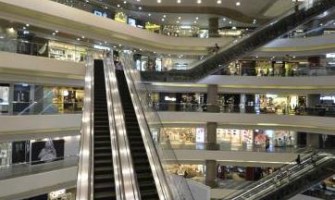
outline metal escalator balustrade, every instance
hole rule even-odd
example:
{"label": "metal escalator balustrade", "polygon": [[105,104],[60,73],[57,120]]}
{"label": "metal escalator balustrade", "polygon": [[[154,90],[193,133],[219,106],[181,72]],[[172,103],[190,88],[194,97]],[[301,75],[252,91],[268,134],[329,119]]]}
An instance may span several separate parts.
{"label": "metal escalator balustrade", "polygon": [[226,65],[242,56],[244,56],[249,53],[284,34],[298,26],[305,23],[309,20],[329,10],[335,6],[335,0],[317,0],[311,5],[306,5],[306,7],[296,11],[295,8],[269,23],[255,31],[248,36],[246,36],[240,40],[236,40],[232,43],[217,53],[205,59],[198,65],[191,69],[183,71],[173,70],[166,72],[141,72],[143,81],[184,81],[182,82],[190,81],[197,81],[206,76],[214,73],[221,69]]}
{"label": "metal escalator balustrade", "polygon": [[[150,98],[148,98],[151,93],[141,81],[140,73],[136,70],[134,61],[132,60],[133,56],[131,52],[126,52],[120,55],[121,60],[133,103],[136,109],[135,110],[138,120],[150,163],[152,167],[154,177],[159,195],[161,199],[185,200],[185,199],[190,200],[195,199],[193,195],[186,179],[174,174],[170,170],[170,165],[178,165],[182,164],[178,160],[171,146],[162,146],[155,142],[152,135],[154,130],[164,127],[157,112],[150,107]],[[161,139],[167,141],[166,137]],[[162,134],[161,137],[165,135],[166,134]]]}
{"label": "metal escalator balustrade", "polygon": [[94,73],[95,78],[94,79],[94,199],[98,200],[102,200],[106,199],[111,200],[116,199],[113,163],[111,145],[111,141],[109,127],[109,122],[107,106],[106,93],[105,80],[104,73],[103,64],[102,60],[95,60]]}
{"label": "metal escalator balustrade", "polygon": [[130,95],[126,79],[123,70],[116,70],[116,75],[123,109],[124,113],[125,123],[131,154],[133,165],[137,180],[138,185],[140,192],[141,199],[150,200],[158,200],[159,198],[156,187],[153,175],[144,144],[137,119],[133,104]]}
{"label": "metal escalator balustrade", "polygon": [[308,188],[332,174],[333,174],[333,170],[331,170],[335,163],[334,155],[328,154],[316,154],[312,153],[305,156],[305,158],[300,164],[290,165],[279,170],[271,176],[262,179],[254,184],[251,184],[252,188],[249,187],[242,192],[235,196],[230,195],[224,199],[236,200],[253,199],[261,200],[284,199],[288,199],[293,196],[300,193]]}

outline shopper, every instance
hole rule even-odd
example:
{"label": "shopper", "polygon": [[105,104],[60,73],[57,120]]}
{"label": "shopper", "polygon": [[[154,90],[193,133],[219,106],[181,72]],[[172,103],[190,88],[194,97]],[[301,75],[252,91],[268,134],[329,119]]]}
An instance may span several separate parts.
{"label": "shopper", "polygon": [[301,160],[300,155],[299,153],[296,159],[296,163],[299,165],[301,165]]}

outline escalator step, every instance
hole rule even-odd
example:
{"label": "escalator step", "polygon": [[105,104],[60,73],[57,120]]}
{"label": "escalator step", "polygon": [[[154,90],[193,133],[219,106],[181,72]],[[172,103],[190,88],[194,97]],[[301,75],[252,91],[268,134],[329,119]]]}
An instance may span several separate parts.
{"label": "escalator step", "polygon": [[95,193],[94,195],[94,199],[97,200],[112,200],[116,199],[116,194],[113,192],[109,191],[107,192],[103,192]]}
{"label": "escalator step", "polygon": [[104,174],[102,175],[96,175],[94,178],[95,181],[100,182],[104,182],[109,181],[114,179],[114,174]]}

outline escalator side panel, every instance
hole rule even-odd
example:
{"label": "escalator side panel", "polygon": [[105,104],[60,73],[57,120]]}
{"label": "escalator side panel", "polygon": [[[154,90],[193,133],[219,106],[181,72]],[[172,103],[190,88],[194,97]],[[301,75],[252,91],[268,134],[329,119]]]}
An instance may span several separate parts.
{"label": "escalator side panel", "polygon": [[133,162],[134,170],[136,174],[137,181],[139,188],[141,199],[146,200],[157,200],[159,199],[155,183],[146,151],[140,130],[136,115],[133,104],[131,99],[130,94],[125,76],[124,71],[120,70],[116,70],[117,81],[123,109],[124,113],[126,129],[132,158]]}
{"label": "escalator side panel", "polygon": [[94,200],[116,200],[115,186],[113,165],[111,145],[111,141],[109,127],[109,123],[107,107],[106,93],[104,73],[103,64],[103,60],[95,60],[94,63],[94,196]]}

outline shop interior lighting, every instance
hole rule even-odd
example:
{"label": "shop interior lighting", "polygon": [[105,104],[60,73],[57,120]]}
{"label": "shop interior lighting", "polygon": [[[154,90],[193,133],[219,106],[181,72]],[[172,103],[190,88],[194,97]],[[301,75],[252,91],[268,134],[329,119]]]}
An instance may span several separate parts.
{"label": "shop interior lighting", "polygon": [[222,1],[221,0],[217,0],[217,4],[222,4]]}
{"label": "shop interior lighting", "polygon": [[148,13],[149,18],[151,15],[151,13]]}
{"label": "shop interior lighting", "polygon": [[138,7],[139,10],[143,10],[142,9],[141,5],[140,7]]}
{"label": "shop interior lighting", "polygon": [[240,2],[236,2],[236,6],[240,6],[242,4]]}
{"label": "shop interior lighting", "polygon": [[26,24],[26,27],[29,27],[30,25],[31,24]]}
{"label": "shop interior lighting", "polygon": [[177,4],[178,2],[180,5],[181,1],[182,0],[177,0]]}
{"label": "shop interior lighting", "polygon": [[120,8],[120,4],[117,4],[117,7]]}
{"label": "shop interior lighting", "polygon": [[203,2],[201,0],[197,0],[197,4],[201,4]]}
{"label": "shop interior lighting", "polygon": [[161,3],[161,0],[157,0],[157,3]]}
{"label": "shop interior lighting", "polygon": [[124,4],[128,3],[126,2],[128,1],[123,1]]}

